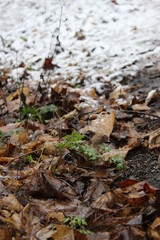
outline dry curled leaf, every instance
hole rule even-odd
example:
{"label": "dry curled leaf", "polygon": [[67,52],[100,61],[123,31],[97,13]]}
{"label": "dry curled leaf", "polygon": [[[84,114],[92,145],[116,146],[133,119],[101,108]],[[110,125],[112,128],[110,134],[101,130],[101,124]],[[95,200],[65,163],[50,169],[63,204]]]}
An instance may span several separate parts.
{"label": "dry curled leaf", "polygon": [[150,134],[149,139],[149,148],[151,149],[155,148],[159,148],[160,146],[160,128],[156,130]]}
{"label": "dry curled leaf", "polygon": [[134,104],[136,105],[132,105],[132,109],[135,111],[148,111],[150,108],[145,104]]}
{"label": "dry curled leaf", "polygon": [[151,239],[155,240],[159,240],[160,238],[160,217],[157,217],[153,222],[150,227],[149,231]]}
{"label": "dry curled leaf", "polygon": [[16,98],[21,95],[22,91],[24,95],[27,96],[28,96],[30,91],[29,87],[22,87],[24,88],[20,88],[16,90],[16,92],[10,94],[7,98],[7,102],[14,100]]}
{"label": "dry curled leaf", "polygon": [[86,134],[89,131],[93,132],[97,135],[100,135],[110,137],[110,135],[112,132],[115,120],[115,113],[114,111],[109,114],[101,115],[96,119],[91,122],[91,125],[87,126],[80,130],[80,131],[82,134]]}

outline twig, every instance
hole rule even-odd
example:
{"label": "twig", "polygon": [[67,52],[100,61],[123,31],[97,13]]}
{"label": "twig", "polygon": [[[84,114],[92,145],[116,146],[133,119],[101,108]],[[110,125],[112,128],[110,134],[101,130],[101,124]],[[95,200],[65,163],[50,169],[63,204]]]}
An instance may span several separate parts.
{"label": "twig", "polygon": [[[6,166],[6,167],[10,165],[10,164],[16,160],[20,159],[22,156],[20,156],[13,158]],[[25,154],[26,156],[30,154],[34,153],[40,150],[40,148],[38,149],[36,149],[29,152]]]}
{"label": "twig", "polygon": [[138,114],[146,115],[154,117],[158,119],[160,119],[160,117],[156,115],[149,113],[141,111],[129,110],[124,110],[120,109],[120,111],[125,112],[131,113],[135,114],[133,113]]}

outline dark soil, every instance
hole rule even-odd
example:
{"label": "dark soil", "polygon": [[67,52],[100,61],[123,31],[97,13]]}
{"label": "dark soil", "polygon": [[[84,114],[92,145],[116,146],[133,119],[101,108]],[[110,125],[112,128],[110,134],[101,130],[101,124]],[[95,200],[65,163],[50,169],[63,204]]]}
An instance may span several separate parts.
{"label": "dark soil", "polygon": [[151,58],[153,59],[149,59],[142,61],[143,62],[138,64],[141,65],[141,64],[145,67],[139,71],[138,71],[134,77],[129,75],[124,77],[121,83],[124,85],[131,85],[136,87],[134,91],[138,91],[140,93],[148,93],[149,91],[157,88],[160,87],[160,56],[155,56]]}
{"label": "dark soil", "polygon": [[141,147],[134,149],[128,153],[126,160],[128,161],[129,170],[128,171],[125,175],[125,177],[130,178],[134,178],[138,180],[147,181],[151,184],[157,187],[160,187],[160,163],[158,163],[158,157],[160,153],[160,149],[156,151],[151,151],[146,148]]}
{"label": "dark soil", "polygon": [[[160,155],[160,149],[154,150],[150,150],[141,146],[138,148],[134,149],[129,152],[126,159],[129,167],[128,172],[124,174],[124,177],[137,179],[138,180],[146,180],[151,184],[155,186],[160,187],[160,163],[158,163],[158,158]],[[135,86],[135,88],[131,91],[139,97],[147,96],[148,92],[152,90],[160,87],[160,65],[158,61],[158,56],[154,63],[149,66],[149,65],[139,72],[134,78],[129,76],[124,78],[122,81],[122,84]],[[136,116],[142,120],[137,123],[135,121],[135,126],[137,131],[143,133],[148,133],[157,129],[160,128],[160,118],[156,118],[152,117],[156,112],[160,110],[160,94],[158,94],[158,97],[150,102],[149,106],[151,110],[149,112],[150,115],[138,115]]]}

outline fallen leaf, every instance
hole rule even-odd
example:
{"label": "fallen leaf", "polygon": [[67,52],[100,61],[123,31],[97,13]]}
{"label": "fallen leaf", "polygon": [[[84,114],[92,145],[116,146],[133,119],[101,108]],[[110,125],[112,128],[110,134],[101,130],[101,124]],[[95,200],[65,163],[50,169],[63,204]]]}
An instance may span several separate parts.
{"label": "fallen leaf", "polygon": [[56,231],[53,235],[54,240],[75,240],[74,236],[74,232],[72,228],[68,226],[63,225],[59,225],[55,224],[54,225],[56,229]]}
{"label": "fallen leaf", "polygon": [[146,99],[145,100],[145,104],[148,105],[153,98],[157,95],[157,91],[155,90],[151,90],[148,94]]}
{"label": "fallen leaf", "polygon": [[82,134],[86,134],[89,131],[93,132],[98,135],[102,135],[105,136],[110,137],[110,135],[112,132],[115,120],[115,113],[114,111],[109,114],[101,115],[96,119],[92,121],[91,120],[91,125],[85,127],[80,130],[80,131]]}
{"label": "fallen leaf", "polygon": [[132,109],[135,111],[147,111],[151,109],[145,104],[134,104],[136,105],[132,105]]}
{"label": "fallen leaf", "polygon": [[40,240],[51,239],[49,238],[53,239],[53,236],[56,231],[57,230],[53,230],[53,226],[51,223],[50,225],[42,228],[37,232],[35,236],[37,236],[35,237]]}
{"label": "fallen leaf", "polygon": [[116,4],[117,5],[118,5],[117,0],[112,0],[112,3]]}
{"label": "fallen leaf", "polygon": [[159,148],[160,146],[160,128],[156,130],[151,133],[149,137],[149,148],[151,149],[155,148]]}
{"label": "fallen leaf", "polygon": [[3,196],[3,199],[0,199],[0,203],[1,207],[3,204],[3,209],[7,208],[5,209],[12,211],[19,213],[23,210],[23,207],[21,203],[19,202],[14,194],[10,194],[7,196]]}
{"label": "fallen leaf", "polygon": [[3,210],[1,212],[0,220],[5,223],[7,222],[8,223],[12,224],[14,228],[15,229],[19,231],[23,229],[22,225],[23,226],[21,219],[21,216],[15,212],[13,212],[12,216],[9,211]]}
{"label": "fallen leaf", "polygon": [[45,58],[45,60],[43,64],[43,69],[46,70],[52,70],[56,67],[59,68],[59,66],[55,64],[52,63],[53,59],[53,57],[49,57],[51,58]]}
{"label": "fallen leaf", "polygon": [[110,99],[117,99],[121,96],[125,96],[126,95],[126,91],[125,91],[123,86],[121,85],[119,85],[110,95]]}
{"label": "fallen leaf", "polygon": [[121,156],[125,159],[125,158],[127,154],[130,149],[113,149],[111,150],[108,152],[107,152],[102,155],[105,161],[110,161],[108,160],[112,157],[118,156],[116,155]]}
{"label": "fallen leaf", "polygon": [[155,240],[159,240],[160,238],[160,217],[157,217],[153,222],[149,228],[149,232],[150,232],[151,239]]}
{"label": "fallen leaf", "polygon": [[[32,197],[39,198],[43,197],[46,198],[54,198],[68,200],[70,199],[71,195],[69,195],[67,190],[66,189],[66,184],[59,180],[55,178],[43,173],[44,174],[36,174],[27,179],[27,181],[25,185],[25,188],[27,188],[28,194],[32,196]],[[71,193],[72,191],[74,195],[75,193],[71,188]]]}
{"label": "fallen leaf", "polygon": [[55,144],[52,142],[46,142],[43,147],[44,151],[44,154],[48,156],[49,155],[55,155],[57,151]]}
{"label": "fallen leaf", "polygon": [[9,153],[9,144],[7,143],[0,142],[0,157],[7,157]]}
{"label": "fallen leaf", "polygon": [[94,233],[88,236],[87,239],[88,240],[110,240],[111,238],[111,236],[109,232],[96,232],[98,233]]}
{"label": "fallen leaf", "polygon": [[11,162],[14,158],[10,157],[0,157],[0,163],[7,163]]}
{"label": "fallen leaf", "polygon": [[48,214],[47,212],[46,218],[48,222],[52,219],[56,219],[61,222],[62,222],[64,218],[64,214],[61,212],[49,212]]}
{"label": "fallen leaf", "polygon": [[14,130],[19,127],[21,123],[12,123],[8,124],[4,126],[0,127],[0,131],[4,133],[12,132]]}
{"label": "fallen leaf", "polygon": [[20,95],[22,92],[23,90],[23,94],[26,96],[28,96],[30,91],[29,87],[22,87],[24,88],[20,88],[15,91],[17,92],[12,93],[6,98],[8,103],[10,101],[11,101],[19,96],[20,96]]}
{"label": "fallen leaf", "polygon": [[39,145],[37,141],[32,141],[34,142],[30,142],[21,146],[22,151],[23,150],[25,154],[27,154],[31,152],[36,149],[37,145],[38,147]]}
{"label": "fallen leaf", "polygon": [[75,116],[76,118],[77,113],[76,109],[75,109],[62,117],[67,120],[74,118]]}
{"label": "fallen leaf", "polygon": [[102,210],[113,212],[113,210],[111,209],[113,206],[115,201],[114,200],[114,194],[113,196],[112,192],[107,192],[109,193],[103,194],[94,201],[91,206],[92,206],[92,208],[100,210]]}
{"label": "fallen leaf", "polygon": [[7,104],[7,109],[9,113],[12,113],[20,108],[20,99],[19,98],[12,101],[9,101]]}

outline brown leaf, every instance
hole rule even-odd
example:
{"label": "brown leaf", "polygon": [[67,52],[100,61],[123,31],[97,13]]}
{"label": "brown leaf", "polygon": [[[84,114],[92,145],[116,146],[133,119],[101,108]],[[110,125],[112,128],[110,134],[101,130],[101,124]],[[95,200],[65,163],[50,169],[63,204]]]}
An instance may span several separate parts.
{"label": "brown leaf", "polygon": [[151,100],[155,98],[158,94],[156,90],[151,90],[148,94],[146,99],[145,100],[145,104],[148,105],[151,101]]}
{"label": "brown leaf", "polygon": [[149,197],[147,196],[145,192],[141,191],[142,192],[134,193],[130,193],[127,198],[128,203],[132,206],[144,206],[148,204]]}
{"label": "brown leaf", "polygon": [[99,197],[97,198],[95,202],[93,202],[91,206],[92,206],[92,208],[100,210],[106,210],[111,212],[115,210],[110,209],[113,207],[114,201],[114,196],[111,192],[107,192],[109,193],[103,194]]}
{"label": "brown leaf", "polygon": [[23,150],[25,154],[27,154],[31,152],[36,149],[37,145],[38,147],[39,145],[37,141],[32,141],[34,142],[30,142],[26,144],[22,145],[21,149]]}
{"label": "brown leaf", "polygon": [[[12,238],[13,235],[11,227],[9,225],[7,226],[6,224],[5,227],[4,225],[2,229],[0,229],[0,232],[1,240],[13,239]],[[18,237],[17,240],[19,240]]]}
{"label": "brown leaf", "polygon": [[[45,126],[42,124],[38,122],[34,121],[33,121],[29,119],[28,121],[27,119],[27,129],[30,129],[34,131],[37,130],[43,130],[41,131],[45,130]],[[21,126],[24,126],[25,128],[25,123]]]}
{"label": "brown leaf", "polygon": [[119,183],[119,184],[121,188],[131,186],[135,184],[136,183],[138,183],[138,181],[129,179],[125,179],[125,180]]}
{"label": "brown leaf", "polygon": [[29,137],[28,130],[24,130],[23,128],[21,129],[16,129],[20,131],[14,131],[10,138],[10,143],[15,146],[25,144],[29,141]]}
{"label": "brown leaf", "polygon": [[68,109],[72,111],[73,110],[75,109],[74,105],[79,103],[80,93],[77,91],[71,91],[73,92],[69,92],[67,93],[65,99],[64,97],[63,106],[64,109]]}
{"label": "brown leaf", "polygon": [[101,197],[101,194],[105,192],[106,189],[105,188],[102,182],[101,181],[97,181],[97,179],[95,180],[93,180],[87,190],[86,194],[84,195],[85,201],[89,200],[93,200],[92,201],[97,199],[100,195]]}
{"label": "brown leaf", "polygon": [[[25,189],[26,187],[28,192],[31,196],[38,198],[44,197],[45,198],[52,198],[65,199],[70,199],[69,193],[65,192],[66,184],[65,184],[61,181],[55,178],[43,173],[44,174],[36,174],[27,179],[27,181],[25,185]],[[72,191],[73,193],[73,190]]]}
{"label": "brown leaf", "polygon": [[144,186],[144,190],[146,193],[153,194],[155,197],[157,193],[160,192],[160,189],[150,185],[147,183],[145,183]]}
{"label": "brown leaf", "polygon": [[20,202],[19,202],[14,194],[9,194],[8,196],[4,196],[3,199],[0,199],[0,203],[1,207],[3,204],[3,209],[7,208],[5,209],[12,211],[19,213],[20,213],[20,212],[23,208],[23,207]]}
{"label": "brown leaf", "polygon": [[15,158],[9,157],[0,157],[0,163],[8,163],[14,159]]}
{"label": "brown leaf", "polygon": [[16,98],[21,95],[23,89],[23,94],[26,96],[28,96],[30,91],[31,90],[27,87],[22,87],[24,88],[20,88],[16,90],[16,92],[10,94],[7,98],[7,102],[14,100]]}
{"label": "brown leaf", "polygon": [[61,222],[62,222],[64,218],[64,214],[61,212],[49,212],[48,214],[47,212],[46,218],[48,222],[52,219],[56,219]]}
{"label": "brown leaf", "polygon": [[117,5],[118,5],[117,0],[112,0],[112,3],[116,4]]}
{"label": "brown leaf", "polygon": [[10,123],[12,124],[8,124],[4,126],[0,127],[0,131],[4,133],[6,133],[10,132],[14,130],[20,126],[20,123]]}
{"label": "brown leaf", "polygon": [[118,156],[116,155],[120,156],[119,155],[123,157],[125,160],[125,158],[127,154],[130,149],[114,149],[110,150],[110,151],[105,153],[102,155],[105,161],[110,161],[108,160],[112,157]]}
{"label": "brown leaf", "polygon": [[85,36],[82,29],[81,29],[75,33],[75,37],[79,40],[84,40],[85,38]]}
{"label": "brown leaf", "polygon": [[112,132],[115,120],[115,113],[114,111],[109,114],[101,115],[96,119],[91,122],[91,125],[85,127],[80,130],[80,131],[82,134],[86,134],[89,131],[93,132],[98,135],[102,135],[105,136],[110,137],[110,135]]}
{"label": "brown leaf", "polygon": [[132,105],[132,109],[135,111],[148,111],[150,108],[145,104],[134,104],[136,105]]}
{"label": "brown leaf", "polygon": [[7,109],[9,113],[12,113],[20,108],[20,99],[19,98],[12,101],[9,101],[7,104]]}
{"label": "brown leaf", "polygon": [[51,223],[50,225],[42,228],[37,232],[36,233],[36,239],[43,240],[52,238],[50,239],[53,239],[53,236],[56,231],[57,230],[53,230],[53,226]]}
{"label": "brown leaf", "polygon": [[52,63],[53,59],[53,57],[49,57],[51,58],[45,58],[45,60],[43,64],[43,69],[46,70],[52,70],[56,67],[59,68],[59,66],[55,64]]}
{"label": "brown leaf", "polygon": [[150,228],[149,232],[150,232],[151,239],[155,240],[159,240],[160,238],[160,217],[157,217],[151,225]]}
{"label": "brown leaf", "polygon": [[9,153],[9,144],[7,143],[2,143],[4,142],[0,143],[0,157],[7,157]]}
{"label": "brown leaf", "polygon": [[57,151],[57,150],[54,143],[52,142],[46,142],[43,147],[44,149],[44,154],[47,155],[55,155]]}
{"label": "brown leaf", "polygon": [[110,233],[108,232],[96,232],[98,233],[94,233],[90,235],[88,235],[87,240],[110,240],[111,238]]}
{"label": "brown leaf", "polygon": [[121,96],[125,96],[126,94],[126,93],[123,86],[121,86],[121,85],[117,87],[110,95],[110,99],[117,99]]}
{"label": "brown leaf", "polygon": [[75,108],[74,110],[63,116],[63,117],[65,120],[69,120],[77,116],[77,112]]}
{"label": "brown leaf", "polygon": [[64,225],[60,225],[54,224],[55,228],[56,226],[56,231],[53,235],[54,240],[75,240],[74,237],[74,232],[72,228],[68,226]]}
{"label": "brown leaf", "polygon": [[149,137],[149,148],[151,149],[155,148],[159,148],[160,146],[160,128],[156,130],[151,133]]}
{"label": "brown leaf", "polygon": [[21,68],[25,68],[25,65],[23,61],[19,64],[19,66],[17,67]]}
{"label": "brown leaf", "polygon": [[20,215],[14,212],[13,212],[12,216],[9,211],[3,210],[1,211],[0,220],[5,223],[7,223],[5,222],[12,224],[14,228],[14,229],[19,230],[19,231],[23,229],[23,223],[22,223]]}

